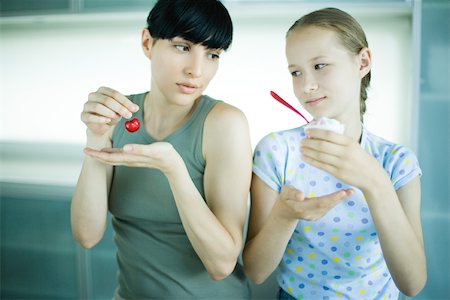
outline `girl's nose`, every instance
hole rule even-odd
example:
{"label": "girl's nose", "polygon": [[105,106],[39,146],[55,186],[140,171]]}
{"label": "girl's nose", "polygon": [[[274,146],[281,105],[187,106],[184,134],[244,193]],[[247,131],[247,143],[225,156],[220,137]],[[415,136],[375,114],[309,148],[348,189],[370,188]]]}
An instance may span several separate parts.
{"label": "girl's nose", "polygon": [[306,75],[304,78],[304,85],[303,89],[305,94],[308,94],[313,92],[317,90],[318,88],[318,84],[316,79],[311,75]]}

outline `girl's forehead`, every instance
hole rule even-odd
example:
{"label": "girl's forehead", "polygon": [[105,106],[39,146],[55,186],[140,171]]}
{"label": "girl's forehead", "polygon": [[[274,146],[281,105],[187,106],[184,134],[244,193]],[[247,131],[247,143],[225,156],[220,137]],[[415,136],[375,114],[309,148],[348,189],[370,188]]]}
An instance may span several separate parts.
{"label": "girl's forehead", "polygon": [[337,33],[333,30],[325,28],[314,26],[307,26],[305,27],[301,27],[293,30],[288,34],[287,39],[287,43],[313,43],[316,45],[331,45],[340,42]]}
{"label": "girl's forehead", "polygon": [[346,48],[342,44],[336,32],[330,29],[326,29],[317,27],[309,26],[310,27],[299,28],[292,31],[288,34],[286,41],[286,53],[288,57],[291,56],[295,57],[312,55],[316,56],[321,55],[327,55],[340,54],[348,52]]}

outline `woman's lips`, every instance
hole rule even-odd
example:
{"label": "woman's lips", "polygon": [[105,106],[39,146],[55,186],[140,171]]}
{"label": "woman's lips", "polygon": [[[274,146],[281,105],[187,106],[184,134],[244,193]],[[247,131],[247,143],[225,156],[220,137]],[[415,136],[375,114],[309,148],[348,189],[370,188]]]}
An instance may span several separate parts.
{"label": "woman's lips", "polygon": [[191,94],[195,93],[198,88],[199,87],[193,84],[187,83],[177,83],[177,85],[182,93],[187,94]]}

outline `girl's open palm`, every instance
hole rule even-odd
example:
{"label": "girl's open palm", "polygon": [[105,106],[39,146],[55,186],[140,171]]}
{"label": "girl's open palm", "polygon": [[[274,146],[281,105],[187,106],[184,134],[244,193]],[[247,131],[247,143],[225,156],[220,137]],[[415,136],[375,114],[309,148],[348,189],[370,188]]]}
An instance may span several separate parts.
{"label": "girl's open palm", "polygon": [[283,217],[291,219],[301,219],[311,221],[318,220],[328,213],[333,207],[352,194],[352,189],[338,191],[330,194],[319,197],[309,198],[304,197],[304,193],[301,191],[291,186],[283,186],[280,192],[278,200],[276,204],[278,206]]}

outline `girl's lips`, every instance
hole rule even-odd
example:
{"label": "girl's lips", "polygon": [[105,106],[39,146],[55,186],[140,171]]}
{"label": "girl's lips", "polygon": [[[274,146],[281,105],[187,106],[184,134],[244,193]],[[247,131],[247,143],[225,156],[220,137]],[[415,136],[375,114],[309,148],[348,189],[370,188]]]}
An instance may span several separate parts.
{"label": "girl's lips", "polygon": [[315,106],[321,103],[325,98],[326,97],[319,97],[321,98],[317,98],[306,101],[306,104],[310,106]]}
{"label": "girl's lips", "polygon": [[192,84],[186,83],[177,83],[177,85],[182,93],[187,94],[191,94],[195,93],[198,88],[197,86]]}

